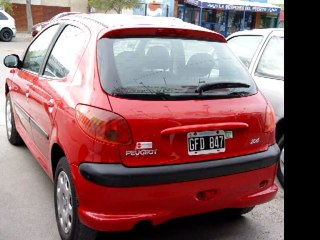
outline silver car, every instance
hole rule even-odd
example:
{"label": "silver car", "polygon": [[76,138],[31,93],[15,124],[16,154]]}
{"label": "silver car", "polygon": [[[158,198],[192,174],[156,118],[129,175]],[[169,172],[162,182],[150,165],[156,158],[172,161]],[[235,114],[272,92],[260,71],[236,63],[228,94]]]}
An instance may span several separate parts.
{"label": "silver car", "polygon": [[259,87],[274,107],[277,122],[276,131],[276,139],[281,151],[278,171],[277,175],[280,183],[284,186],[284,29],[278,28],[271,28],[267,29],[258,29],[241,31],[231,34],[227,39],[229,46],[240,59],[247,68]]}

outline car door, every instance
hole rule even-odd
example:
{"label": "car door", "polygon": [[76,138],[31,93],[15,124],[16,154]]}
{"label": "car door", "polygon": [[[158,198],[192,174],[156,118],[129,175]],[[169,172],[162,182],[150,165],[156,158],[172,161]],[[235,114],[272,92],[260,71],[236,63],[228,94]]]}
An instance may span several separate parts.
{"label": "car door", "polygon": [[31,118],[34,119],[30,122],[32,129],[33,140],[45,159],[49,159],[51,133],[54,126],[54,119],[58,106],[63,98],[65,92],[72,79],[81,57],[84,50],[84,43],[86,39],[86,35],[84,31],[74,26],[68,25],[63,30],[54,44],[50,53],[47,58],[39,77],[30,88],[30,102]]}
{"label": "car door", "polygon": [[284,35],[283,31],[273,30],[269,35],[263,45],[256,58],[252,63],[251,73],[258,86],[270,101],[274,108],[277,119],[283,118],[284,94]]}
{"label": "car door", "polygon": [[31,128],[29,123],[30,119],[30,110],[29,105],[30,93],[30,89],[33,84],[38,78],[39,71],[45,57],[46,52],[49,46],[51,40],[58,29],[58,24],[45,31],[37,38],[32,42],[25,53],[21,69],[17,69],[13,70],[16,71],[12,78],[13,82],[11,89],[12,98],[14,101],[13,106],[28,136],[32,138]]}

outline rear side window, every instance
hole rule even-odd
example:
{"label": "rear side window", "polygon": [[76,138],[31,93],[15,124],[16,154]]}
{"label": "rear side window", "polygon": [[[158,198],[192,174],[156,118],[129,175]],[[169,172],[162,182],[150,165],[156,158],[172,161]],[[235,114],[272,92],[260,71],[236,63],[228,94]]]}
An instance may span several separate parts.
{"label": "rear side window", "polygon": [[228,41],[229,46],[245,65],[248,69],[250,65],[253,57],[263,37],[264,36],[252,36],[246,35],[248,36],[237,36],[230,39]]}
{"label": "rear side window", "polygon": [[282,37],[277,36],[273,36],[269,41],[261,57],[256,70],[255,75],[263,77],[280,79],[284,80],[284,38]]}
{"label": "rear side window", "polygon": [[49,46],[54,36],[58,29],[59,25],[55,25],[42,32],[35,40],[30,46],[27,51],[24,59],[22,68],[29,71],[36,73],[38,73],[40,68],[42,64]]}
{"label": "rear side window", "polygon": [[0,13],[0,20],[8,20],[8,17],[6,16],[1,12]]}
{"label": "rear side window", "polygon": [[105,38],[98,41],[98,64],[100,75],[100,80],[105,91],[113,95],[144,99],[149,96],[156,98],[163,99],[168,96],[172,99],[177,98],[185,98],[192,99],[200,97],[195,91],[199,85],[217,83],[243,83],[251,86],[248,88],[228,88],[210,90],[205,92],[201,97],[229,97],[236,92],[240,92],[246,95],[252,94],[256,92],[255,85],[247,71],[229,49],[226,43],[198,40],[171,38],[115,38],[111,39]]}
{"label": "rear side window", "polygon": [[48,77],[55,78],[63,78],[67,76],[70,72],[72,73],[76,69],[78,61],[81,56],[83,52],[83,46],[85,42],[86,36],[84,32],[78,28],[73,26],[68,25],[63,31],[59,37],[48,59],[43,75]]}

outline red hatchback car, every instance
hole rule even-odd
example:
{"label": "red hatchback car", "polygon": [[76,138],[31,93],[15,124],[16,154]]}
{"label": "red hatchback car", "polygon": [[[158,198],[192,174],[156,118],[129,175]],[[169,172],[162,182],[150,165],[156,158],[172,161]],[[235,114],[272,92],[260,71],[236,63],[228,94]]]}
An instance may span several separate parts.
{"label": "red hatchback car", "polygon": [[53,22],[33,40],[21,59],[16,55],[9,55],[4,60],[4,64],[11,69],[5,83],[6,103],[6,125],[8,140],[13,144],[25,143],[54,183],[54,199],[57,224],[62,239],[94,239],[97,231],[119,231],[132,229],[137,223],[146,222],[156,225],[174,218],[224,209],[228,209],[236,215],[247,213],[256,205],[264,203],[274,198],[278,189],[274,182],[279,156],[279,149],[275,142],[275,119],[273,108],[260,91],[246,69],[232,53],[222,35],[177,19],[119,15],[93,14],[78,14]]}

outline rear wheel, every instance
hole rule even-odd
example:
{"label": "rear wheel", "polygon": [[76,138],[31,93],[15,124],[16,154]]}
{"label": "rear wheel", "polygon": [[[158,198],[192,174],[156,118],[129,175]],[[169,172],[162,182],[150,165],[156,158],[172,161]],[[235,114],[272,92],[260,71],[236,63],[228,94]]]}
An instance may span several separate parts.
{"label": "rear wheel", "polygon": [[78,204],[77,196],[75,190],[69,165],[66,157],[62,157],[59,161],[55,174],[54,192],[55,208],[56,220],[60,236],[62,240],[93,240],[96,238],[97,232],[87,227],[80,222],[78,215]]}
{"label": "rear wheel", "polygon": [[8,93],[6,97],[5,117],[6,119],[6,130],[8,141],[13,145],[19,145],[23,143],[23,141],[18,132],[16,128],[14,117],[11,100],[10,95],[10,93]]}
{"label": "rear wheel", "polygon": [[283,188],[284,184],[284,136],[282,136],[278,142],[278,146],[279,146],[281,152],[280,155],[279,163],[278,167],[277,176],[279,181]]}
{"label": "rear wheel", "polygon": [[2,29],[0,33],[0,39],[5,42],[8,42],[12,40],[13,34],[12,30],[8,28],[4,28],[6,29]]}

